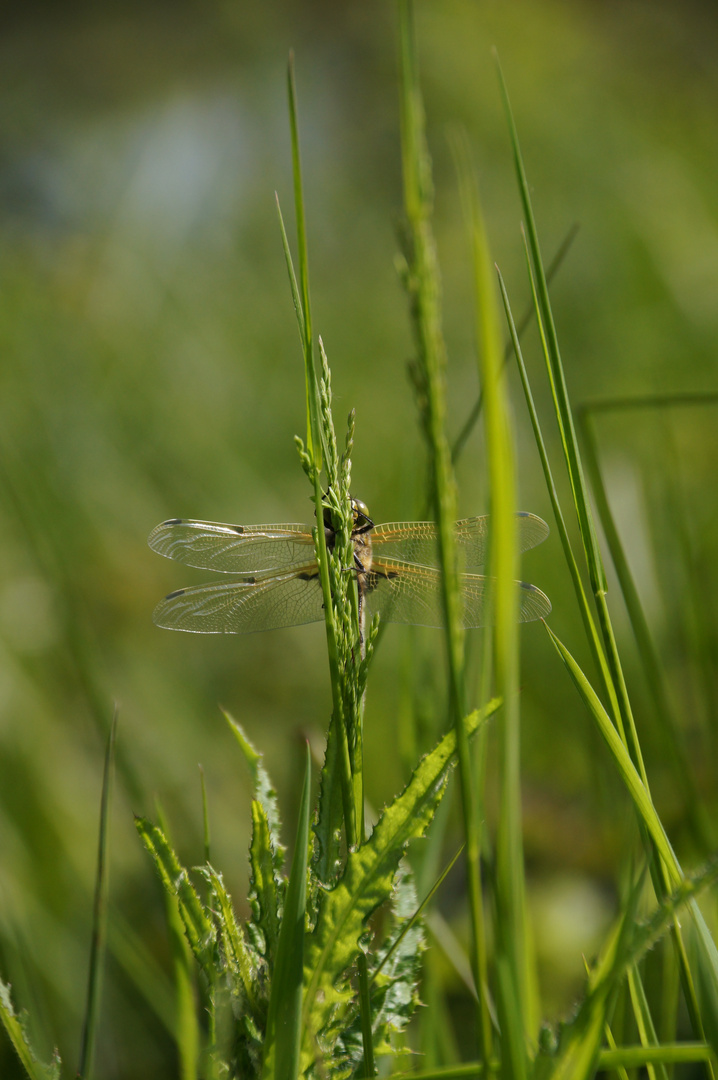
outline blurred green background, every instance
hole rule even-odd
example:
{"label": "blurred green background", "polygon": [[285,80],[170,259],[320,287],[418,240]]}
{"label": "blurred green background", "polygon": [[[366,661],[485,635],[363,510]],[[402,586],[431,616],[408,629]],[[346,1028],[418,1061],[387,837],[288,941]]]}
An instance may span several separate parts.
{"label": "blurred green background", "polygon": [[[208,577],[158,558],[145,545],[150,528],[167,516],[245,523],[311,520],[310,492],[292,441],[305,430],[302,363],[274,206],[275,189],[291,225],[291,170],[285,84],[287,50],[296,52],[315,322],[332,363],[337,427],[355,407],[354,489],[379,522],[424,514],[425,464],[406,367],[412,349],[405,303],[395,270],[401,198],[394,4],[382,3],[185,3],[29,3],[4,16],[0,44],[0,966],[44,1056],[57,1044],[69,1069],[76,1064],[84,1002],[104,737],[115,703],[119,710],[119,760],[112,813],[110,938],[97,1073],[107,1077],[171,1077],[176,1067],[166,1021],[172,1002],[162,894],[134,830],[132,813],[155,815],[159,797],[181,856],[190,865],[203,860],[199,761],[206,771],[215,865],[223,870],[240,912],[245,910],[249,785],[217,705],[227,706],[266,756],[290,830],[306,733],[320,750],[331,701],[321,625],[240,638],[173,634],[152,627],[151,608],[167,591]],[[447,133],[456,122],[467,127],[475,152],[493,250],[518,312],[527,302],[518,199],[490,49],[497,45],[511,94],[547,260],[576,221],[581,228],[552,290],[571,399],[718,388],[715,357],[718,317],[718,23],[708,3],[472,2],[418,3],[417,24],[436,187],[436,229],[444,279],[451,433],[458,433],[478,392],[468,255]],[[625,413],[596,424],[608,489],[676,703],[692,766],[709,808],[715,807],[718,544],[716,408]],[[530,892],[547,1014],[566,1011],[616,900],[615,855],[633,824],[580,704],[540,624],[522,631],[526,837]],[[445,724],[441,635],[391,627],[376,658],[367,707],[368,791],[377,809],[399,789],[416,755]],[[680,854],[690,862],[705,854],[691,842],[617,595],[615,609],[656,799]],[[591,672],[555,532],[526,562],[523,573],[552,597],[552,626]],[[525,410],[512,373],[522,508],[552,519]],[[481,432],[476,430],[458,467],[461,516],[486,511]],[[440,904],[458,934],[463,920],[460,874],[453,876]],[[525,345],[554,450],[535,331]],[[12,1053],[0,1036],[0,1074],[14,1076]],[[410,734],[412,665],[420,735]],[[447,966],[449,993],[463,994]]]}

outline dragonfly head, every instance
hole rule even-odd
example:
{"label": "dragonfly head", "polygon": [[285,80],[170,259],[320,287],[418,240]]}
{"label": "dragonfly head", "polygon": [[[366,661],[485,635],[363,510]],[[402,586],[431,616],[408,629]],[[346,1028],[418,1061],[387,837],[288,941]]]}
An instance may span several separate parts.
{"label": "dragonfly head", "polygon": [[352,499],[352,508],[354,516],[354,523],[353,534],[362,533],[367,532],[374,527],[374,523],[369,515],[368,508],[362,500],[356,499]]}
{"label": "dragonfly head", "polygon": [[[374,521],[370,518],[367,506],[362,500],[352,498],[351,503],[353,515],[353,520],[352,535],[355,536],[367,533],[374,527]],[[324,524],[328,542],[333,541],[334,533],[330,507],[325,506],[323,512]]]}

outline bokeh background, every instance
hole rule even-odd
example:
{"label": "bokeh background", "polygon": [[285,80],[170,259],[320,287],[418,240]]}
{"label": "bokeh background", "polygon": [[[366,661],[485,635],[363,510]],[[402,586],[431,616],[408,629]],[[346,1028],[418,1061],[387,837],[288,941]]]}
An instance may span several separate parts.
{"label": "bokeh background", "polygon": [[[311,520],[310,492],[292,441],[304,426],[303,371],[274,205],[275,189],[291,226],[291,176],[285,76],[289,47],[296,53],[315,321],[332,363],[337,427],[355,407],[354,489],[380,522],[425,514],[425,460],[406,365],[412,352],[406,305],[395,269],[400,202],[395,7],[383,2],[52,3],[46,0],[3,13],[0,40],[0,966],[44,1056],[57,1044],[69,1070],[76,1065],[85,990],[104,737],[116,703],[119,711],[118,767],[112,810],[110,930],[98,1070],[104,1077],[174,1077],[168,945],[160,886],[134,832],[132,813],[155,815],[158,798],[181,856],[191,865],[203,860],[199,762],[206,769],[214,862],[245,912],[249,782],[217,706],[228,707],[266,757],[291,831],[305,734],[319,749],[331,702],[321,625],[228,639],[159,632],[150,621],[156,599],[203,576],[161,559],[145,547],[148,531],[166,516],[187,516],[244,523]],[[511,93],[547,260],[574,224],[581,226],[552,291],[572,400],[718,389],[718,22],[709,3],[456,0],[417,4],[417,27],[436,186],[436,228],[444,281],[450,430],[457,434],[478,394],[469,263],[448,134],[459,123],[472,140],[493,249],[518,312],[527,302],[518,199],[490,47],[497,46]],[[607,486],[664,666],[694,775],[710,810],[715,804],[718,605],[718,543],[716,406],[626,412],[596,425]],[[570,1009],[589,956],[616,905],[617,854],[632,826],[626,804],[543,628],[522,630],[526,838],[530,894],[546,1012],[555,1017]],[[400,788],[417,754],[445,724],[441,635],[389,627],[375,661],[366,718],[369,796],[377,809]],[[706,854],[689,833],[615,588],[616,617],[657,803],[687,864]],[[555,533],[525,563],[524,574],[553,597],[552,626],[591,672]],[[522,508],[551,518],[527,417],[512,373]],[[481,428],[468,443],[458,469],[462,516],[486,510]],[[556,449],[535,332],[526,333],[526,348],[550,443]],[[444,890],[440,909],[457,936],[463,934],[462,882],[456,873]],[[466,994],[448,961],[440,975],[458,1004]],[[12,1052],[0,1036],[0,1073],[15,1076]]]}

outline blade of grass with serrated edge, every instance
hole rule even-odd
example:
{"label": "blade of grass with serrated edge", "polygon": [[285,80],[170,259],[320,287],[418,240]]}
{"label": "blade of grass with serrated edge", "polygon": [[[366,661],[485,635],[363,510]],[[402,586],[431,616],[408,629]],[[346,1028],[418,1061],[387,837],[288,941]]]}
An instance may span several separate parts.
{"label": "blade of grass with serrated edge", "polygon": [[[384,811],[367,841],[349,854],[343,876],[333,890],[321,894],[316,924],[308,938],[305,959],[306,994],[304,1003],[306,1035],[302,1067],[307,1068],[313,1059],[314,1038],[349,1000],[351,993],[337,982],[338,973],[347,971],[356,952],[359,939],[364,932],[366,919],[390,894],[396,868],[408,842],[426,831],[440,800],[447,774],[455,758],[456,746],[455,732],[452,728],[420,762],[406,788]],[[476,710],[464,719],[467,735],[471,737],[500,706],[500,701],[494,699],[480,711]]]}
{"label": "blade of grass with serrated edge", "polygon": [[97,864],[93,912],[92,938],[89,965],[86,1004],[77,1074],[82,1079],[91,1077],[99,1014],[102,975],[106,938],[108,877],[107,849],[109,837],[109,811],[112,773],[118,716],[115,708],[107,740],[103,774]]}
{"label": "blade of grass with serrated edge", "polygon": [[196,1080],[201,1037],[195,1005],[194,985],[190,950],[176,901],[166,891],[164,896],[175,990],[175,1014],[172,1032],[176,1042],[179,1065],[179,1075],[182,1080]]}
{"label": "blade of grass with serrated edge", "polygon": [[285,850],[281,842],[281,825],[276,791],[263,762],[264,755],[255,749],[239,722],[225,708],[219,707],[234,738],[239,746],[252,778],[253,784],[253,796],[261,804],[266,817],[270,833],[275,869],[279,870],[283,862]]}
{"label": "blade of grass with serrated edge", "polygon": [[0,1020],[10,1041],[29,1077],[33,1080],[60,1080],[60,1060],[56,1050],[53,1057],[53,1061],[49,1066],[40,1062],[30,1044],[24,1024],[14,1011],[10,994],[11,987],[0,980]]}
{"label": "blade of grass with serrated edge", "polygon": [[163,884],[169,893],[177,898],[180,913],[190,947],[201,966],[205,968],[210,958],[211,944],[214,939],[214,929],[206,914],[198,894],[190,880],[187,871],[181,864],[162,830],[145,818],[135,817],[135,824],[144,845],[152,857]]}
{"label": "blade of grass with serrated edge", "polygon": [[306,752],[306,769],[298,817],[294,851],[290,872],[272,979],[268,1010],[264,1057],[261,1076],[263,1080],[297,1080],[302,1027],[303,974],[308,847],[310,826],[311,754],[307,743]]}

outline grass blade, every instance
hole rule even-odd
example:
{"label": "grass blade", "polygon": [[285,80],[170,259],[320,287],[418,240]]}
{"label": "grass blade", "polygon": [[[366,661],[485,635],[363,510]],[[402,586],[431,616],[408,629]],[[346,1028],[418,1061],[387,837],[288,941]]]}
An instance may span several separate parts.
{"label": "grass blade", "polygon": [[550,628],[545,626],[549,635],[590,713],[596,722],[599,732],[606,743],[621,776],[638,812],[639,818],[644,824],[664,863],[674,887],[683,879],[674,854],[649,794],[614,726],[595,692],[574,659]]}
{"label": "grass blade", "polygon": [[269,1000],[262,1080],[296,1080],[298,1074],[302,1024],[303,967],[308,848],[310,824],[311,757],[308,744],[306,750],[306,770],[299,812],[294,852],[287,889]]}
{"label": "grass blade", "polygon": [[[480,416],[483,404],[483,391],[480,390],[477,400],[454,442],[452,448],[452,464],[456,464]],[[547,282],[550,283],[562,265],[578,232],[579,225],[574,223],[568,231],[553,258],[547,270]],[[520,340],[530,324],[536,310],[534,304],[530,302],[516,326],[517,335]],[[503,359],[504,365],[509,361],[512,351],[512,343],[508,342],[504,350]]]}
{"label": "grass blade", "polygon": [[[655,717],[660,726],[663,737],[672,750],[666,756],[672,765],[685,805],[687,818],[704,852],[712,848],[709,828],[703,810],[696,797],[696,790],[676,719],[673,715],[663,666],[660,661],[610,506],[600,466],[593,418],[596,412],[632,407],[630,400],[623,399],[582,406],[577,412],[577,420],[584,444],[586,465],[596,506],[618,579],[645,674]],[[682,397],[660,397],[653,399],[637,399],[635,407],[684,404]],[[705,397],[691,396],[690,403],[706,404],[714,395]]]}
{"label": "grass blade", "polygon": [[78,1065],[78,1076],[84,1080],[92,1075],[93,1061],[99,1014],[102,975],[106,938],[108,877],[107,850],[109,835],[108,824],[112,774],[117,724],[117,710],[115,710],[107,739],[102,786],[97,866],[93,910],[93,922],[85,1014],[83,1024],[82,1039]]}
{"label": "grass blade", "polygon": [[538,288],[538,296],[548,342],[551,386],[574,500],[593,590],[597,592],[606,590],[605,574],[596,537],[570,405],[554,320],[549,298],[547,280],[542,261],[536,225],[531,202],[528,184],[507,89],[497,56],[496,60],[501,92],[510,134],[518,185],[525,218],[529,246]]}
{"label": "grass blade", "polygon": [[476,325],[484,399],[486,454],[489,478],[490,533],[489,552],[490,577],[494,582],[492,631],[495,689],[505,704],[499,732],[500,813],[498,817],[495,862],[496,924],[498,999],[506,1076],[523,1077],[527,1069],[526,1034],[537,1026],[538,1012],[533,994],[536,982],[527,951],[527,920],[522,831],[520,769],[520,739],[518,682],[519,644],[515,586],[518,569],[518,550],[515,531],[516,483],[512,437],[507,403],[503,351],[499,332],[494,273],[480,203],[465,147],[459,147],[458,160],[465,214],[470,230],[474,277]]}

